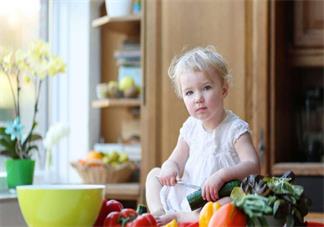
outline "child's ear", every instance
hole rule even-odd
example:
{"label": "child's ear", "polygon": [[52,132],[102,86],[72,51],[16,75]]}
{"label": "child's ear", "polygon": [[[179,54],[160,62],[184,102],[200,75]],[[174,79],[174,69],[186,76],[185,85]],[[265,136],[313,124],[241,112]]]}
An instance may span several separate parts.
{"label": "child's ear", "polygon": [[224,98],[228,95],[229,86],[227,82],[224,82],[222,90],[222,94]]}

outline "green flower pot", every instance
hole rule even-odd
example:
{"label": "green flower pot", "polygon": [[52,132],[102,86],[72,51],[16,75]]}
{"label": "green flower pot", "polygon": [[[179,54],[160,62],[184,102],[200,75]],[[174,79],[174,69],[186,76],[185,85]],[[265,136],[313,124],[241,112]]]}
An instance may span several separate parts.
{"label": "green flower pot", "polygon": [[15,186],[24,185],[31,185],[33,182],[34,170],[35,162],[34,160],[22,159],[10,159],[6,161],[6,162],[7,184],[9,189],[14,189],[17,187]]}

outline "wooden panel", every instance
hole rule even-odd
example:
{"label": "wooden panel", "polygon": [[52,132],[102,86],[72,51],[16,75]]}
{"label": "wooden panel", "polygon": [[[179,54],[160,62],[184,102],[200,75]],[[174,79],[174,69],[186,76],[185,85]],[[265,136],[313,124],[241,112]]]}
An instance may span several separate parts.
{"label": "wooden panel", "polygon": [[144,187],[147,174],[150,170],[161,162],[161,154],[159,144],[160,138],[160,107],[158,101],[161,94],[160,80],[161,76],[160,69],[160,9],[161,0],[154,1],[146,0],[143,3],[142,39],[143,65],[143,79],[144,83],[143,92],[143,102],[141,106],[141,114],[142,122],[146,122],[141,126],[142,142],[142,151],[141,178],[140,176],[141,184],[141,196],[144,197]]}
{"label": "wooden panel", "polygon": [[234,79],[234,84],[230,93],[229,97],[226,98],[226,106],[245,119],[245,78],[245,54],[244,50],[245,40],[245,22],[244,1],[218,1],[206,0],[197,2],[193,1],[174,0],[172,1],[162,1],[161,30],[162,37],[161,44],[161,54],[162,96],[161,101],[162,129],[161,139],[162,155],[162,159],[165,160],[175,146],[181,125],[188,116],[182,101],[177,99],[171,86],[167,73],[170,62],[173,56],[185,48],[187,49],[198,46],[214,45],[217,49],[227,60],[230,66]]}
{"label": "wooden panel", "polygon": [[288,171],[293,171],[296,175],[301,176],[324,176],[324,163],[276,163],[276,164],[272,166],[272,174],[278,175],[282,175],[284,173]]}
{"label": "wooden panel", "polygon": [[[301,49],[296,49],[292,50],[290,54],[292,55],[293,60],[292,64],[294,65],[292,66],[307,67],[324,67],[324,49],[313,49],[309,48],[305,49],[299,48]],[[324,38],[323,41],[324,43]]]}
{"label": "wooden panel", "polygon": [[[251,53],[251,61],[247,67],[247,75],[252,74],[252,94],[251,96],[247,95],[246,98],[252,102],[252,107],[247,107],[247,113],[250,109],[252,118],[249,122],[251,123],[252,135],[253,140],[260,158],[261,166],[261,174],[265,175],[269,174],[269,135],[270,131],[268,125],[269,114],[268,107],[269,94],[268,73],[268,67],[269,69],[268,61],[269,51],[268,47],[269,43],[269,18],[269,3],[265,0],[247,1],[253,5],[251,5],[251,10],[250,14],[252,15],[251,21],[246,22],[252,25],[252,32],[246,35],[247,39],[246,50],[247,53]],[[252,37],[248,36],[252,33]],[[252,99],[248,98],[252,96]]]}
{"label": "wooden panel", "polygon": [[267,19],[268,5],[267,1],[234,1],[214,1],[210,0],[196,1],[191,0],[185,1],[179,0],[173,1],[167,0],[165,1],[145,1],[144,19],[145,25],[144,44],[144,76],[145,84],[143,105],[141,108],[144,125],[143,129],[143,162],[141,175],[144,180],[149,169],[162,163],[169,155],[176,143],[180,127],[188,115],[181,100],[177,99],[167,74],[168,67],[173,56],[182,50],[198,46],[214,45],[227,60],[234,78],[234,84],[226,101],[226,106],[248,121],[251,125],[253,132],[253,139],[257,142],[260,129],[264,129],[266,138],[268,138],[267,124],[268,112],[267,104],[268,94],[268,61],[267,57],[268,37],[268,23]]}
{"label": "wooden panel", "polygon": [[295,1],[295,45],[299,46],[312,47],[324,47],[324,16],[323,12],[324,8],[324,1],[314,0],[309,0],[307,1]]}

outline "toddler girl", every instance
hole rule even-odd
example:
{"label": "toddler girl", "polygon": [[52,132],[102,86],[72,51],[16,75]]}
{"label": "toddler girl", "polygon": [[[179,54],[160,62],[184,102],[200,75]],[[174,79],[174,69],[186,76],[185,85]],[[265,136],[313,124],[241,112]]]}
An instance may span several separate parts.
{"label": "toddler girl", "polygon": [[242,179],[251,174],[259,174],[259,160],[252,142],[248,124],[231,111],[224,108],[224,98],[228,95],[230,77],[228,68],[222,56],[215,51],[213,47],[201,48],[197,47],[172,60],[169,70],[169,75],[175,88],[177,96],[183,100],[189,115],[188,119],[183,123],[176,146],[170,156],[163,164],[161,168],[155,168],[148,173],[146,184],[146,197],[148,208],[157,218],[160,226],[175,218],[181,222],[198,220],[198,212],[191,212],[186,196],[197,189],[176,183],[180,180],[184,183],[201,187],[203,198],[209,201],[218,201],[218,191],[225,182],[234,179]]}

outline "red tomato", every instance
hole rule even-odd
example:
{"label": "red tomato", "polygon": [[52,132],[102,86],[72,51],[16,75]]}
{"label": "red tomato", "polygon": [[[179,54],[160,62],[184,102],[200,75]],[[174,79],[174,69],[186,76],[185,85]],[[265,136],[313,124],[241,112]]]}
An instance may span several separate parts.
{"label": "red tomato", "polygon": [[[108,214],[104,221],[103,227],[115,227],[126,226],[126,223],[131,221],[135,219],[137,216],[137,212],[133,209],[129,208],[125,208],[120,211],[115,211]],[[124,222],[124,225],[123,224]]]}
{"label": "red tomato", "polygon": [[107,216],[104,220],[103,227],[119,227],[122,225],[119,222],[120,216],[120,212],[116,211],[112,211],[114,212],[109,213]]}
{"label": "red tomato", "polygon": [[118,201],[114,200],[110,200],[104,199],[102,203],[102,205],[99,213],[94,225],[94,227],[102,227],[105,219],[108,214],[114,211],[120,211],[123,209],[123,205]]}

